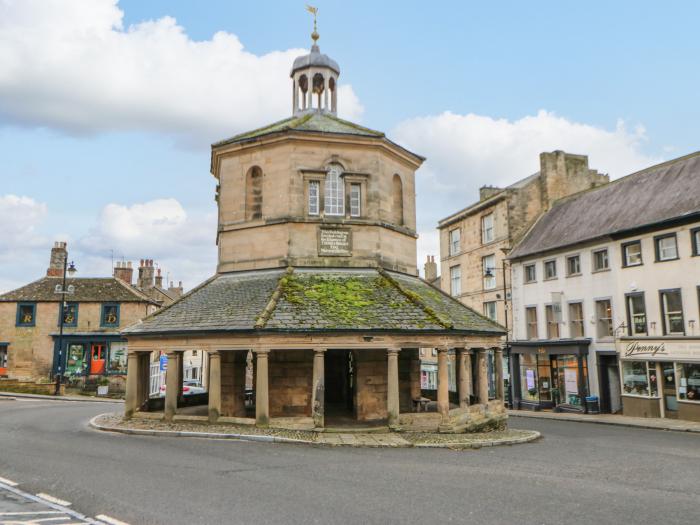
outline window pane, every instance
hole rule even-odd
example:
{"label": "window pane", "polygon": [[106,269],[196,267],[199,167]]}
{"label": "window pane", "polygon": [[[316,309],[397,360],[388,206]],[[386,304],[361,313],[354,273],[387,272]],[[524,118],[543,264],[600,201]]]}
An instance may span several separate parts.
{"label": "window pane", "polygon": [[534,264],[533,265],[529,265],[525,266],[525,282],[532,282],[536,281],[536,268]]}
{"label": "window pane", "polygon": [[693,233],[693,240],[694,254],[696,255],[700,255],[700,229]]}
{"label": "window pane", "polygon": [[612,337],[613,333],[611,304],[609,300],[602,300],[600,301],[596,301],[597,334],[597,338],[603,338]]}
{"label": "window pane", "polygon": [[495,264],[495,255],[490,255],[482,258],[482,268],[484,277],[483,281],[483,285],[484,289],[492,289],[496,287]]}
{"label": "window pane", "polygon": [[459,253],[460,249],[460,237],[461,237],[459,229],[455,229],[450,231],[450,245],[449,247],[450,255],[455,255]]}
{"label": "window pane", "polygon": [[633,395],[646,396],[650,396],[649,380],[647,372],[647,362],[639,361],[622,361],[623,388],[624,393]]}
{"label": "window pane", "polygon": [[559,338],[559,325],[555,310],[554,305],[545,305],[545,312],[547,324],[547,339],[554,339]]}
{"label": "window pane", "polygon": [[676,239],[675,235],[671,237],[665,237],[657,240],[658,254],[659,260],[666,260],[673,259],[677,258],[677,250]]}
{"label": "window pane", "polygon": [[630,323],[630,332],[632,335],[645,334],[647,333],[647,326],[645,308],[644,296],[640,294],[628,296],[628,308]]}
{"label": "window pane", "polygon": [[458,296],[461,292],[461,270],[460,266],[455,266],[450,268],[451,291],[451,295]]}
{"label": "window pane", "polygon": [[595,252],[594,253],[594,270],[602,270],[608,268],[608,250],[600,250]]}
{"label": "window pane", "polygon": [[483,217],[482,218],[482,242],[487,243],[493,241],[494,237],[494,218],[492,213]]}
{"label": "window pane", "polygon": [[625,246],[624,250],[625,252],[625,264],[628,266],[642,264],[641,251],[641,243],[638,242]]}
{"label": "window pane", "polygon": [[353,183],[350,187],[351,191],[350,198],[350,215],[354,217],[359,217],[361,213],[360,211],[361,193],[361,188],[360,184]]}
{"label": "window pane", "polygon": [[109,355],[109,371],[114,373],[125,374],[127,371],[127,344],[124,342],[114,342],[110,344]]}
{"label": "window pane", "polygon": [[538,401],[539,399],[537,384],[538,383],[537,370],[537,357],[533,354],[521,354],[520,359],[521,396],[524,401]]}
{"label": "window pane", "polygon": [[544,263],[545,279],[551,279],[556,277],[556,261],[552,260],[553,261],[547,261]]}
{"label": "window pane", "polygon": [[339,166],[334,165],[329,168],[325,183],[325,204],[324,209],[326,215],[344,215],[344,204],[345,198],[343,181],[341,177],[341,171]]}
{"label": "window pane", "polygon": [[25,325],[34,324],[35,305],[19,305],[19,314],[18,323]]}
{"label": "window pane", "polygon": [[683,400],[700,402],[700,363],[677,363],[678,385],[677,390],[679,399]]}
{"label": "window pane", "polygon": [[68,346],[67,355],[66,368],[65,372],[68,377],[74,376],[85,375],[87,368],[87,362],[84,345],[80,344],[71,344]]}
{"label": "window pane", "polygon": [[584,337],[584,329],[583,312],[582,303],[570,303],[569,306],[570,334],[571,337]]}
{"label": "window pane", "polygon": [[485,302],[483,306],[484,308],[484,315],[490,319],[494,321],[497,321],[496,305],[495,301],[491,302]]}
{"label": "window pane", "polygon": [[537,318],[537,314],[536,307],[527,307],[526,310],[527,335],[528,339],[538,339]]}
{"label": "window pane", "polygon": [[320,181],[309,181],[309,200],[308,204],[309,208],[309,215],[318,215],[319,211]]}
{"label": "window pane", "polygon": [[118,322],[118,305],[105,305],[103,308],[102,325],[116,325]]}
{"label": "window pane", "polygon": [[684,334],[684,323],[682,307],[682,303],[680,291],[662,292],[662,304],[664,311],[664,318],[666,333],[669,334]]}
{"label": "window pane", "polygon": [[568,274],[571,275],[580,274],[580,256],[573,256],[568,258],[567,257],[568,270]]}

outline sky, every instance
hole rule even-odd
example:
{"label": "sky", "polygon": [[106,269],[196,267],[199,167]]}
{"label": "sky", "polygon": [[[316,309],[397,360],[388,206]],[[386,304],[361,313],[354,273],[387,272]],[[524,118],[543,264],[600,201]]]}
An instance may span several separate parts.
{"label": "sky", "polygon": [[[187,290],[212,275],[216,270],[214,178],[209,173],[210,143],[288,117],[291,108],[289,69],[294,58],[308,51],[312,22],[301,1],[155,0],[0,0],[0,293],[43,276],[54,240],[65,240],[81,276],[109,276],[113,260],[155,259],[167,280],[182,281]],[[317,0],[321,49],[340,64],[339,116],[387,133],[391,139],[429,159],[416,174],[419,266],[428,254],[438,255],[437,220],[476,201],[481,185],[508,185],[539,170],[539,152],[559,149],[589,156],[590,166],[615,178],[697,150],[700,130],[698,2],[593,1],[582,3],[551,1],[450,2]]]}

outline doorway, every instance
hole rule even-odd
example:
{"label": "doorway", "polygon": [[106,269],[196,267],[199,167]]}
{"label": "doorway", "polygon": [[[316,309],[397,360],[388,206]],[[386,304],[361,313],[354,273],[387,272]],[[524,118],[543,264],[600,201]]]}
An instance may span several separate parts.
{"label": "doorway", "polygon": [[355,366],[353,352],[349,350],[335,349],[328,349],[325,356],[324,375],[325,390],[324,394],[325,404],[325,418],[345,420],[355,419],[356,414],[355,407]]}
{"label": "doorway", "polygon": [[660,368],[662,381],[661,380],[662,390],[661,394],[663,399],[665,411],[665,417],[676,419],[678,418],[678,403],[676,395],[676,387],[674,363],[670,362],[660,362],[656,365]]}
{"label": "doorway", "polygon": [[106,363],[105,344],[99,343],[93,343],[91,347],[90,374],[93,375],[101,375],[105,373]]}
{"label": "doorway", "polygon": [[598,359],[600,370],[600,394],[601,412],[615,414],[622,412],[621,390],[620,375],[617,355],[605,355],[598,353]]}

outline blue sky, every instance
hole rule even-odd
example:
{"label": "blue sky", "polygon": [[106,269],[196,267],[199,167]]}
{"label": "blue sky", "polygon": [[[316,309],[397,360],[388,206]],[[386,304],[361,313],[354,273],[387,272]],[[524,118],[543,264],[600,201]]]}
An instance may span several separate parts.
{"label": "blue sky", "polygon": [[[267,2],[142,0],[27,0],[21,2],[0,1],[0,222],[0,292],[43,275],[52,241],[65,238],[83,276],[109,274],[112,257],[157,259],[166,273],[190,287],[215,271],[213,180],[209,173],[209,142],[287,116],[289,108],[288,68],[299,49],[308,47],[311,22],[302,2]],[[321,50],[341,63],[341,115],[378,129],[429,159],[418,175],[419,257],[438,252],[434,227],[439,218],[474,201],[482,184],[508,184],[537,170],[539,151],[560,149],[589,155],[592,167],[617,177],[650,164],[697,150],[700,122],[698,98],[700,42],[695,36],[700,4],[693,2],[406,2],[325,1],[318,1]]]}

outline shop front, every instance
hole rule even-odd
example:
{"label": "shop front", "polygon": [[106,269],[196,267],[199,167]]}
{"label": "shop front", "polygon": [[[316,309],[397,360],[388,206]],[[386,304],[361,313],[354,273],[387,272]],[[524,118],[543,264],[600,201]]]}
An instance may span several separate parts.
{"label": "shop front", "polygon": [[658,338],[622,337],[616,342],[620,361],[620,372],[622,385],[623,415],[635,417],[656,417],[700,421],[700,337],[670,337]]}
{"label": "shop front", "polygon": [[564,412],[586,412],[586,398],[588,394],[588,380],[587,359],[590,340],[583,339],[579,340],[525,341],[511,343],[511,355],[513,370],[513,386],[514,408],[530,410],[552,409]]}
{"label": "shop front", "polygon": [[54,362],[53,371],[54,375],[61,374],[68,385],[81,388],[89,388],[99,385],[109,385],[111,391],[119,392],[124,390],[124,384],[127,371],[127,342],[117,334],[97,334],[63,335],[61,347],[56,335],[54,345]]}

